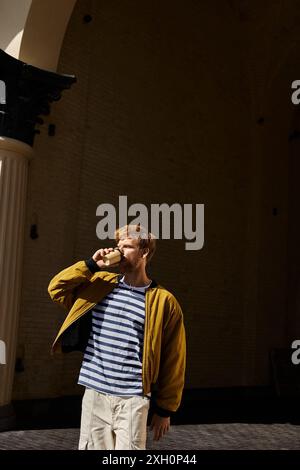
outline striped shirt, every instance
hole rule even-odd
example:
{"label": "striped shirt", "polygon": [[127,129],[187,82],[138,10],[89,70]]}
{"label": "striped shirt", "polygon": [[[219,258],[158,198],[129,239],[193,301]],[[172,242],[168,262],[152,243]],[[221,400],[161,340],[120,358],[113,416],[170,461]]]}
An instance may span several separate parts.
{"label": "striped shirt", "polygon": [[150,285],[143,287],[132,287],[125,283],[124,276],[116,287],[92,309],[92,327],[79,375],[78,384],[95,390],[99,392],[117,396],[124,396],[143,395],[142,376],[142,367],[145,309],[145,291]]}

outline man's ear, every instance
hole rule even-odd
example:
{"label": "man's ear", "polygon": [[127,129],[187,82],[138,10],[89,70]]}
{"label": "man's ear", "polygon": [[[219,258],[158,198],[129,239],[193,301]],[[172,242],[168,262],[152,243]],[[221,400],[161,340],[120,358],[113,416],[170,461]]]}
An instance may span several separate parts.
{"label": "man's ear", "polygon": [[145,248],[143,253],[142,257],[145,258],[148,256],[150,250],[148,249],[150,248]]}

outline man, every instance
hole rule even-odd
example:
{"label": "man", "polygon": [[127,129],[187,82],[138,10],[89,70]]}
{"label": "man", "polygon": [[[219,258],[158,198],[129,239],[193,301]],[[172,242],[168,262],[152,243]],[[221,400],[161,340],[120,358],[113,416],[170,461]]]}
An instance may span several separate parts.
{"label": "man", "polygon": [[186,360],[186,342],[182,311],[176,298],[166,289],[147,276],[146,267],[156,250],[156,241],[154,236],[138,225],[127,225],[115,231],[116,244],[123,256],[118,266],[119,274],[104,271],[103,257],[114,248],[98,249],[88,261],[80,261],[56,275],[49,284],[48,291],[53,301],[63,305],[69,312],[52,346],[53,352],[79,350],[84,352],[78,383],[86,387],[83,397],[79,449],[137,449],[145,449],[147,418],[150,404],[151,384],[156,384],[157,392],[150,429],[154,431],[154,439],[159,440],[170,428],[170,417],[179,407],[183,391]]}

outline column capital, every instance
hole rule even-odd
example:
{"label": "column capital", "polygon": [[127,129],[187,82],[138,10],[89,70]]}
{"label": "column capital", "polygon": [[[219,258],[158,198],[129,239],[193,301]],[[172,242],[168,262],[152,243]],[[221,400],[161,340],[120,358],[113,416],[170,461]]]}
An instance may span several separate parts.
{"label": "column capital", "polygon": [[33,145],[34,137],[38,131],[34,128],[37,123],[42,124],[43,120],[38,116],[50,114],[50,104],[54,101],[58,101],[61,97],[63,90],[70,88],[72,84],[76,81],[76,77],[72,75],[59,74],[32,66],[10,56],[0,49],[0,135],[21,141],[31,146]]}

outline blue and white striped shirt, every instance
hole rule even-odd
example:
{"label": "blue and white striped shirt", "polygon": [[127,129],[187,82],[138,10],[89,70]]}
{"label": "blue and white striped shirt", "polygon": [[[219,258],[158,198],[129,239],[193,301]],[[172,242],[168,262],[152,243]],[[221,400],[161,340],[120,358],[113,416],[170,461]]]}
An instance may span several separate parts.
{"label": "blue and white striped shirt", "polygon": [[78,384],[109,395],[122,396],[143,395],[142,378],[142,367],[145,309],[145,292],[149,285],[144,287],[131,287],[124,282],[124,275],[118,285],[92,309],[92,328],[84,356],[78,380]]}

